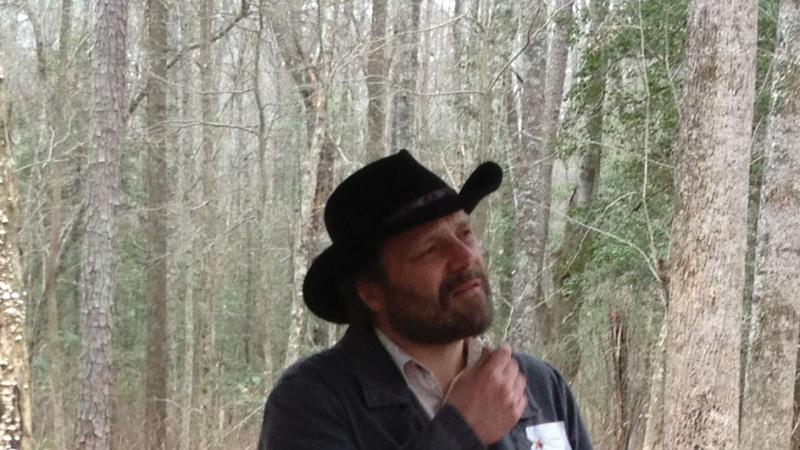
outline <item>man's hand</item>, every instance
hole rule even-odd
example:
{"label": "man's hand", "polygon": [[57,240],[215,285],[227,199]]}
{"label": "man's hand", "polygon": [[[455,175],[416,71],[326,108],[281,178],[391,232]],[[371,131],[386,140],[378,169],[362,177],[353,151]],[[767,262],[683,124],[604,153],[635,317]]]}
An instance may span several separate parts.
{"label": "man's hand", "polygon": [[517,363],[511,356],[511,348],[504,344],[494,351],[485,349],[479,361],[473,366],[465,370],[452,387],[448,400],[463,416],[483,443],[488,446],[500,440],[518,421],[527,403],[525,392],[526,379],[520,371]]}

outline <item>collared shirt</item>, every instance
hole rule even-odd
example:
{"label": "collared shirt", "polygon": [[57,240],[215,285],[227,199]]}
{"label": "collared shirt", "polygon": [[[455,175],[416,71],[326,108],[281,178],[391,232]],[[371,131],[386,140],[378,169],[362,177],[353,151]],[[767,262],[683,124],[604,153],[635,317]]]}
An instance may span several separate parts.
{"label": "collared shirt", "polygon": [[[379,329],[375,328],[375,332],[379,340],[400,370],[408,386],[429,417],[433,418],[445,403],[455,382],[463,373],[463,369],[454,377],[446,393],[434,376],[433,372],[404,351]],[[465,342],[467,346],[467,353],[465,369],[472,366],[479,360],[482,353],[483,345],[478,338],[467,338]]]}

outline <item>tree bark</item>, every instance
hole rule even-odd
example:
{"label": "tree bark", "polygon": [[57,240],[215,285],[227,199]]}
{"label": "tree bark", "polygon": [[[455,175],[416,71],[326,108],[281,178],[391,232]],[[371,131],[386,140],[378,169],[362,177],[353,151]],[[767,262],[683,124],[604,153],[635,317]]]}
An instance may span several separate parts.
{"label": "tree bark", "polygon": [[609,305],[609,325],[611,350],[610,355],[612,372],[613,388],[612,402],[613,432],[614,440],[613,449],[618,450],[626,450],[628,441],[631,421],[628,420],[628,413],[627,409],[629,400],[628,377],[628,327],[625,319],[615,307]]}
{"label": "tree bark", "polygon": [[552,272],[552,292],[549,309],[549,320],[559,325],[548,345],[559,347],[558,351],[551,352],[555,358],[552,362],[560,368],[568,380],[574,379],[580,366],[581,350],[577,337],[583,299],[580,292],[565,293],[563,289],[565,284],[574,273],[579,273],[584,269],[586,261],[590,258],[592,248],[589,233],[589,229],[579,224],[592,201],[599,176],[603,135],[603,105],[605,97],[606,73],[606,66],[600,26],[605,20],[607,12],[607,1],[601,0],[592,3],[592,19],[589,32],[593,42],[585,57],[585,64],[590,73],[586,89],[586,105],[588,109],[587,128],[588,142],[581,158],[577,182],[568,203],[567,216],[562,241],[554,256],[554,262]]}
{"label": "tree bark", "polygon": [[676,197],[671,237],[668,327],[664,397],[664,439],[669,439],[669,448],[701,448],[738,449],[739,419],[739,369],[741,301],[743,294],[747,223],[748,169],[754,100],[756,32],[756,1],[741,0],[723,3],[707,0],[693,0],[689,2],[687,29],[687,74],[682,108],[681,153],[676,171]]}
{"label": "tree bark", "polygon": [[797,127],[800,119],[800,2],[793,0],[781,0],[780,7],[774,77],[772,89],[772,106],[770,114],[759,216],[756,269],[753,293],[749,353],[747,362],[741,425],[740,448],[789,449],[791,444],[798,336],[800,332],[800,298],[796,297],[800,289],[800,191],[800,156],[796,147],[800,139],[800,131]]}
{"label": "tree bark", "polygon": [[[272,215],[265,212],[274,210],[273,206],[275,193],[275,173],[271,156],[269,165],[267,151],[268,127],[265,112],[265,105],[262,98],[261,57],[263,50],[263,40],[266,33],[266,12],[264,0],[259,1],[259,32],[255,50],[255,69],[254,74],[255,98],[259,114],[258,139],[258,158],[257,175],[258,195],[257,214],[262,246],[268,242],[268,236],[262,228],[271,229],[275,222]],[[272,385],[274,374],[273,347],[274,335],[273,296],[268,293],[260,298],[253,299],[256,303],[256,319],[260,329],[256,334],[260,339],[260,343],[264,360],[263,371],[264,384],[268,390]],[[258,279],[264,285],[264,275],[260,269]],[[267,264],[266,255],[263,255],[261,261]]]}
{"label": "tree bark", "polygon": [[[179,167],[179,179],[182,202],[180,213],[180,227],[182,240],[186,240],[186,252],[181,262],[183,276],[181,289],[183,306],[183,364],[181,368],[181,393],[180,428],[177,446],[178,450],[191,450],[193,441],[192,422],[194,411],[195,376],[194,371],[196,347],[195,342],[195,311],[196,307],[195,282],[197,250],[201,243],[194,239],[196,227],[189,205],[199,204],[199,196],[194,188],[196,184],[195,129],[189,128],[183,131],[179,144],[181,155]],[[194,64],[185,60],[180,66],[181,86],[180,110],[183,120],[191,120],[195,112],[195,98],[196,85],[193,70]],[[178,13],[182,40],[195,40],[195,18],[190,16],[186,7],[182,3]]]}
{"label": "tree bark", "polygon": [[[471,152],[473,157],[481,161],[497,156],[492,154],[495,147],[492,142],[496,142],[494,130],[498,127],[497,120],[507,126],[509,118],[508,113],[495,116],[495,106],[505,103],[507,95],[513,97],[513,82],[509,76],[506,82],[498,82],[503,76],[502,71],[511,72],[512,52],[519,26],[517,7],[513,2],[498,2],[493,7],[489,16],[481,26],[485,31],[485,38],[481,38],[478,53],[478,81],[481,93],[478,102],[478,138]],[[482,236],[486,233],[489,220],[489,202],[481,202],[471,214],[472,227],[477,236]],[[468,169],[467,163],[469,159],[467,151],[462,149],[463,158],[462,171],[465,176]],[[462,115],[460,125],[465,125],[470,119]],[[462,109],[467,103],[466,97],[460,101]],[[469,136],[459,137],[468,142]],[[460,133],[468,133],[467,129],[461,129]]]}
{"label": "tree bark", "polygon": [[[65,145],[56,143],[53,148],[53,172],[51,178],[50,205],[49,219],[50,224],[47,262],[45,274],[45,284],[43,296],[47,305],[48,343],[50,350],[50,390],[52,402],[53,436],[54,444],[58,450],[67,449],[66,424],[64,415],[63,386],[64,375],[59,322],[60,324],[59,301],[57,293],[57,279],[61,269],[62,250],[61,246],[62,232],[62,191],[64,180],[64,162],[59,161]],[[71,16],[72,0],[62,0],[60,20],[58,56],[59,69],[55,85],[51,94],[51,104],[50,116],[57,136],[64,136],[62,141],[66,141],[69,131],[65,123],[66,108],[63,93],[68,87],[67,73],[69,42],[71,38],[72,20]]]}
{"label": "tree bark", "polygon": [[647,412],[646,420],[647,420],[643,445],[642,450],[660,450],[664,448],[664,393],[665,360],[666,358],[665,351],[667,332],[667,322],[666,317],[662,320],[658,339],[651,349],[651,361],[652,371],[649,389]]}
{"label": "tree bark", "polygon": [[394,61],[393,84],[395,91],[392,100],[392,131],[391,142],[393,150],[406,149],[413,150],[416,142],[415,137],[415,103],[414,96],[417,90],[417,74],[419,63],[418,53],[419,49],[419,29],[422,0],[411,0],[410,4],[397,9],[394,31],[394,39],[396,46]]}
{"label": "tree bark", "polygon": [[87,169],[86,194],[87,200],[86,235],[81,272],[81,340],[83,348],[77,423],[74,447],[80,450],[106,450],[110,449],[111,431],[110,423],[111,411],[112,365],[111,331],[112,323],[111,313],[115,285],[117,256],[115,245],[117,207],[119,203],[121,153],[125,130],[124,124],[126,92],[125,75],[127,67],[126,46],[128,10],[128,2],[119,0],[97,1],[96,42],[93,50],[94,104],[94,118],[95,128],[92,145],[93,151]]}
{"label": "tree bark", "polygon": [[0,442],[3,449],[33,450],[32,436],[30,374],[25,335],[26,295],[23,284],[23,273],[21,265],[21,252],[18,232],[19,222],[18,194],[12,164],[11,116],[12,106],[6,90],[3,69],[0,65]]}
{"label": "tree bark", "polygon": [[[551,14],[555,23],[549,41],[549,49],[546,67],[542,160],[539,166],[540,178],[539,201],[542,206],[540,214],[534,218],[539,221],[540,236],[536,241],[537,266],[541,268],[542,280],[547,270],[546,248],[549,237],[550,209],[552,201],[553,145],[558,129],[568,54],[567,35],[573,16],[573,0],[557,0],[551,4],[553,10]],[[541,342],[554,365],[561,370],[570,381],[576,375],[580,361],[579,347],[575,335],[579,321],[579,311],[573,311],[574,303],[557,295],[549,295],[543,305],[535,310],[535,330],[542,330]],[[539,291],[545,296],[544,283],[539,282]]]}
{"label": "tree bark", "polygon": [[149,260],[145,270],[145,289],[148,303],[147,320],[146,384],[145,391],[146,402],[143,435],[147,437],[147,449],[152,450],[165,449],[166,441],[168,357],[167,352],[167,218],[167,136],[165,124],[167,119],[167,95],[166,91],[168,47],[167,27],[168,13],[165,0],[148,0],[146,6],[147,37],[146,42],[149,64],[147,76],[147,104],[145,120],[148,136],[144,184],[146,195],[146,223]]}
{"label": "tree bark", "polygon": [[[548,223],[542,219],[548,209],[550,188],[545,186],[541,167],[545,159],[545,107],[546,54],[547,42],[545,33],[538,32],[528,37],[529,41],[522,55],[525,71],[521,95],[521,146],[512,158],[512,166],[516,205],[516,217],[514,247],[515,251],[515,265],[512,284],[511,342],[522,351],[531,352],[538,339],[534,336],[547,332],[544,328],[537,329],[535,321],[536,313],[543,299],[542,278],[544,267],[544,253],[548,232]],[[546,10],[536,11],[530,26],[531,30],[541,30],[546,22]]]}
{"label": "tree bark", "polygon": [[367,58],[366,78],[368,98],[367,115],[367,161],[376,160],[386,155],[385,129],[386,115],[385,109],[386,101],[386,64],[385,60],[386,36],[386,0],[372,0],[372,9],[369,52]]}
{"label": "tree bark", "polygon": [[[217,209],[217,187],[216,178],[217,168],[214,130],[207,125],[202,127],[201,142],[202,156],[201,179],[203,203],[201,211],[201,229],[199,238],[201,255],[200,286],[196,321],[198,361],[197,383],[199,418],[199,445],[201,449],[216,448],[219,441],[213,438],[216,427],[214,397],[217,364],[213,325],[217,286],[215,273],[216,267],[216,251],[213,245]],[[202,121],[206,123],[213,122],[217,112],[214,59],[212,53],[212,24],[213,0],[202,0],[200,7],[200,39],[202,44],[200,50],[200,97]]]}
{"label": "tree bark", "polygon": [[[454,67],[453,88],[456,92],[467,91],[470,87],[470,68],[474,66],[472,51],[476,46],[474,42],[476,41],[471,33],[465,33],[465,29],[469,32],[472,23],[478,22],[476,3],[468,12],[464,0],[454,0],[454,16],[463,18],[453,22],[451,28],[453,52],[453,63]],[[451,103],[454,110],[457,130],[455,137],[457,152],[461,155],[467,155],[471,144],[478,143],[480,135],[476,130],[480,128],[475,126],[475,120],[479,115],[472,104],[470,95],[455,95]],[[462,167],[461,172],[465,172],[467,167]]]}
{"label": "tree bark", "polygon": [[[291,306],[291,319],[284,368],[299,359],[306,319],[306,313],[302,298],[302,284],[311,258],[318,253],[319,239],[323,228],[322,217],[325,202],[332,189],[336,146],[328,131],[328,114],[327,109],[328,93],[317,64],[310,57],[310,52],[302,46],[299,34],[288,26],[288,18],[294,15],[296,11],[290,11],[283,17],[270,16],[272,30],[278,42],[281,55],[302,98],[305,109],[308,144],[308,153],[305,158],[301,158],[300,201],[299,212],[296,216],[299,221],[294,228],[292,257],[294,290]],[[307,193],[305,187],[314,185],[313,194]]]}

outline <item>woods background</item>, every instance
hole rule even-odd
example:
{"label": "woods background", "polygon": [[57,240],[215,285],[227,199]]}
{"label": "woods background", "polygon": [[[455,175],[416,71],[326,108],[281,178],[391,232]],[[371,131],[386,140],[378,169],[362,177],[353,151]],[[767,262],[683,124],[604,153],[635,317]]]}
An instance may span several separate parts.
{"label": "woods background", "polygon": [[799,449],[796,394],[800,276],[800,43],[800,1],[630,0],[408,0],[244,0],[235,3],[216,0],[0,0],[0,140],[2,175],[0,279],[0,448],[161,449],[255,448],[266,394],[285,366],[334,342],[343,330],[317,320],[304,309],[300,288],[308,263],[327,243],[320,211],[333,185],[366,162],[405,147],[456,187],[482,159],[498,160],[508,176],[500,191],[473,214],[487,253],[497,313],[489,338],[547,358],[571,380],[597,449],[748,448]]}

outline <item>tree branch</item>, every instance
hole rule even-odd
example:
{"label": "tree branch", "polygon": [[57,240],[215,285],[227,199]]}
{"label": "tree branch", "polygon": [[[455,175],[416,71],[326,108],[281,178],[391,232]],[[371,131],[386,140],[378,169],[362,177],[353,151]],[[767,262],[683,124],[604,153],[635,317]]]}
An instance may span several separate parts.
{"label": "tree branch", "polygon": [[[242,0],[240,11],[227,25],[213,34],[211,41],[212,43],[217,41],[226,35],[238,23],[243,19],[248,16],[250,6],[247,0]],[[202,44],[201,42],[196,42],[178,51],[167,63],[167,71],[171,68],[187,54],[200,48]],[[134,96],[128,108],[128,114],[126,119],[135,112],[141,102],[147,95],[146,90],[142,89],[138,94]]]}

